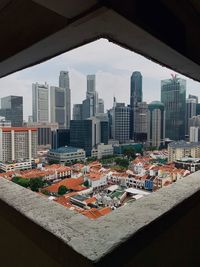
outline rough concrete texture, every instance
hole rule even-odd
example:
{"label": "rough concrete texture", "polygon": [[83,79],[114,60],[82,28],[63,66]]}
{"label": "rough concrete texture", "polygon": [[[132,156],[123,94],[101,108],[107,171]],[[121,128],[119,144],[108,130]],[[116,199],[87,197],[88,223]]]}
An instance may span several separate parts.
{"label": "rough concrete texture", "polygon": [[48,231],[63,241],[67,246],[71,247],[76,251],[93,262],[97,262],[124,242],[134,236],[138,231],[164,214],[195,193],[200,190],[200,171],[189,176],[157,191],[135,202],[126,205],[97,220],[91,220],[84,216],[74,212],[31,191],[17,185],[2,178],[0,180],[0,199],[32,221]]}

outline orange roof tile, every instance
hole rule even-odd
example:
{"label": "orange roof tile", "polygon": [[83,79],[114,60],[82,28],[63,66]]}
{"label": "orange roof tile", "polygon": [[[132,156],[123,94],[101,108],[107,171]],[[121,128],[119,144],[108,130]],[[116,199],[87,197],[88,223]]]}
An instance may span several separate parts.
{"label": "orange roof tile", "polygon": [[58,192],[58,188],[62,185],[66,186],[69,190],[70,189],[77,191],[82,190],[87,188],[83,186],[79,187],[77,187],[84,183],[84,178],[82,177],[78,177],[80,178],[67,178],[60,181],[45,188],[47,190],[51,192]]}
{"label": "orange roof tile", "polygon": [[87,204],[96,202],[96,198],[94,197],[90,197],[92,198],[89,198],[83,201]]}

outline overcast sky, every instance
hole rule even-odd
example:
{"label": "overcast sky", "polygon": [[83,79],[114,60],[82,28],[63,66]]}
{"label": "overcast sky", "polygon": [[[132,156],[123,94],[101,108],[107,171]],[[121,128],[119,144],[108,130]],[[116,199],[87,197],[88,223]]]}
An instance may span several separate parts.
{"label": "overcast sky", "polygon": [[[69,71],[72,100],[72,105],[76,103],[81,103],[85,97],[86,91],[86,74],[96,74],[96,88],[99,94],[99,97],[104,99],[106,110],[112,106],[113,96],[116,96],[118,102],[124,102],[129,105],[130,87],[130,76],[133,71],[141,71],[143,78],[143,95],[144,101],[150,102],[154,100],[160,100],[160,83],[161,79],[166,79],[171,77],[172,70],[162,67],[143,57],[120,47],[104,39],[102,39],[73,50],[43,63],[0,79],[0,97],[11,95],[22,95],[24,98],[24,118],[32,114],[32,83],[36,82],[43,83],[46,81],[49,85],[58,85],[58,79],[60,70],[64,70]],[[200,83],[196,82],[181,75],[178,76],[187,79],[187,96],[189,93],[197,95],[200,99]]]}

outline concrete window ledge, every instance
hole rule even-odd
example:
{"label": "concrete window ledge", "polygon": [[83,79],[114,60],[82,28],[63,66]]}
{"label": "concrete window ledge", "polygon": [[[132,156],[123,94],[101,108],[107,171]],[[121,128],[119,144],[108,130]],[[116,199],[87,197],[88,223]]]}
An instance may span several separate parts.
{"label": "concrete window ledge", "polygon": [[200,171],[189,176],[146,197],[122,207],[96,220],[91,220],[41,196],[4,179],[0,178],[0,232],[1,266],[30,266],[96,266],[200,266],[200,260],[199,251],[200,229]]}

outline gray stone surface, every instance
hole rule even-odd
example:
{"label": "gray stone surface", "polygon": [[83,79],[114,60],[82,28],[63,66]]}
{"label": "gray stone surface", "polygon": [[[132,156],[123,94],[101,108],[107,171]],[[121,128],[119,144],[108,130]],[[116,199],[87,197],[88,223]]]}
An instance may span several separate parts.
{"label": "gray stone surface", "polygon": [[114,211],[107,215],[96,220],[92,220],[82,215],[72,211],[33,192],[17,185],[2,178],[0,180],[0,199],[32,221],[44,228],[59,238],[67,245],[88,259],[95,262],[99,260],[132,236],[139,230],[167,212],[180,203],[192,195],[200,189],[200,171],[189,176],[157,191],[133,203],[128,204]]}

